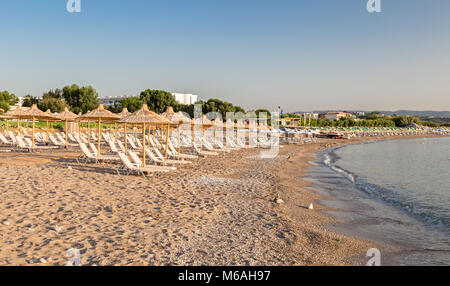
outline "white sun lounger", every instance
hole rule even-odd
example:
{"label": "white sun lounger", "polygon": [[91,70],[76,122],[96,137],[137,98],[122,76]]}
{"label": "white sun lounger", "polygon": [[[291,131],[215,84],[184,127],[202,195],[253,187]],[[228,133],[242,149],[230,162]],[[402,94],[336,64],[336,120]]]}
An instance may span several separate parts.
{"label": "white sun lounger", "polygon": [[123,164],[123,166],[122,166],[116,170],[119,175],[122,171],[125,175],[128,175],[132,173],[136,173],[142,175],[144,178],[146,173],[161,172],[167,172],[170,170],[164,169],[158,169],[154,167],[156,166],[144,167],[146,168],[137,166],[131,162],[125,154],[119,151],[118,155],[120,159]]}
{"label": "white sun lounger", "polygon": [[[128,151],[128,153],[134,162],[137,167],[143,167],[143,163],[142,161],[135,152],[131,151]],[[151,166],[151,165],[147,167],[157,168],[162,170],[166,170],[171,171],[176,170],[176,167],[160,166]]]}

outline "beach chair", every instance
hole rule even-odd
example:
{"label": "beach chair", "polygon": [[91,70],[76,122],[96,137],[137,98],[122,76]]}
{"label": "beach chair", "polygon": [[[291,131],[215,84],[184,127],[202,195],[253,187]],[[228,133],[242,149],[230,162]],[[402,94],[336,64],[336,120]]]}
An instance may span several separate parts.
{"label": "beach chair", "polygon": [[215,142],[216,146],[216,151],[230,153],[232,149],[224,146],[222,142],[219,140],[218,140]]}
{"label": "beach chair", "polygon": [[47,150],[51,149],[60,148],[57,146],[42,146],[36,145],[36,141],[34,147],[32,147],[33,145],[33,141],[32,143],[31,139],[25,137],[23,140],[24,140],[26,144],[30,147],[30,150],[39,150],[37,149],[43,150]]}
{"label": "beach chair", "polygon": [[201,140],[203,144],[202,145],[208,150],[206,151],[215,152],[229,152],[231,151],[216,148],[214,151],[214,147],[204,138],[200,138],[200,140]]}
{"label": "beach chair", "polygon": [[55,146],[59,146],[57,147],[64,148],[65,146],[65,144],[63,144],[56,140],[56,139],[51,133],[49,136],[50,143],[54,145]]}
{"label": "beach chair", "polygon": [[125,175],[128,175],[132,173],[136,173],[143,176],[144,177],[146,177],[146,173],[161,172],[167,172],[170,170],[164,169],[155,168],[155,166],[144,167],[140,167],[132,163],[124,153],[120,152],[119,151],[118,155],[123,165],[117,169],[116,170],[119,175],[120,175],[122,171]]}
{"label": "beach chair", "polygon": [[154,147],[161,148],[162,146],[158,140],[152,135],[150,135],[150,141],[152,145],[152,147]]}
{"label": "beach chair", "polygon": [[119,151],[117,147],[114,142],[115,141],[109,140],[108,143],[112,153],[118,153]]}
{"label": "beach chair", "polygon": [[8,131],[9,138],[12,140],[13,145],[17,145],[17,141],[13,132],[12,131]]}
{"label": "beach chair", "polygon": [[74,137],[72,134],[68,133],[68,138],[71,142],[75,143],[79,143],[78,142]]}
{"label": "beach chair", "polygon": [[146,154],[150,160],[159,165],[175,165],[188,164],[192,164],[192,162],[188,161],[173,160],[167,159],[165,161],[164,157],[159,156],[162,154],[158,151],[159,155],[153,152],[157,150],[156,148],[152,148],[146,147],[145,150]]}
{"label": "beach chair", "polygon": [[216,152],[206,151],[200,151],[200,148],[195,144],[197,143],[193,142],[192,145],[195,151],[198,155],[203,157],[208,156],[213,156],[220,155]]}
{"label": "beach chair", "polygon": [[[138,153],[132,152],[134,151],[129,151],[128,153],[136,166],[139,167],[143,167],[143,163],[137,154]],[[147,166],[149,167],[158,168],[162,170],[166,170],[171,171],[176,170],[176,167],[160,166]]]}
{"label": "beach chair", "polygon": [[134,139],[130,139],[133,138],[134,137],[129,137],[131,138],[126,142],[130,145],[131,149],[139,150],[140,148],[136,146],[135,141],[134,143]]}
{"label": "beach chair", "polygon": [[173,158],[182,159],[196,159],[199,157],[195,155],[185,154],[178,153],[178,152],[173,145],[171,141],[172,140],[169,140],[168,151],[168,155]]}
{"label": "beach chair", "polygon": [[142,149],[142,142],[141,144],[140,140],[135,139],[135,142],[138,148],[141,149]]}
{"label": "beach chair", "polygon": [[2,143],[4,145],[9,145],[7,146],[13,145],[12,142],[8,141],[4,136],[3,134],[0,134],[0,143]]}
{"label": "beach chair", "polygon": [[125,147],[121,141],[119,140],[117,140],[117,143],[119,148],[121,152],[125,152]]}
{"label": "beach chair", "polygon": [[169,159],[165,159],[165,157],[160,151],[158,148],[152,148],[154,153],[155,153],[156,157],[161,160],[168,164],[192,164],[192,162],[190,161],[186,161],[179,159],[175,159],[173,160]]}
{"label": "beach chair", "polygon": [[[77,156],[77,161],[78,163],[82,163],[82,162],[86,163],[90,161],[97,163],[108,161],[115,162],[120,161],[120,159],[118,156],[114,156],[104,155],[97,156],[97,153],[91,153],[88,148],[86,144],[82,143],[79,144],[82,153],[78,158]],[[94,145],[95,152],[97,152],[97,150]]]}
{"label": "beach chair", "polygon": [[31,146],[28,146],[24,141],[22,137],[18,136],[15,137],[17,144],[14,148],[13,150],[16,151],[20,151],[31,152]]}

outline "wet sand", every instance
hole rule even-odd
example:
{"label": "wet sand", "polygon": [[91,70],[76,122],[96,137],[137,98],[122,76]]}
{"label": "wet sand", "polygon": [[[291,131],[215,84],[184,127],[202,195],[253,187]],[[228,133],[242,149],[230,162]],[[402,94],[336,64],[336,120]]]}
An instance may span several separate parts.
{"label": "wet sand", "polygon": [[[369,248],[378,247],[383,250],[390,248],[328,231],[326,226],[338,222],[320,211],[328,209],[314,202],[323,198],[307,188],[312,184],[301,179],[315,151],[340,144],[357,143],[375,138],[347,140],[320,140],[316,143],[301,145],[284,145],[275,159],[259,159],[259,149],[233,151],[229,154],[195,160],[193,165],[180,167],[176,171],[152,176],[148,180],[138,176],[120,176],[114,171],[120,165],[108,164],[79,164],[74,158],[80,153],[75,150],[45,151],[33,154],[15,153],[0,153],[0,180],[2,188],[0,195],[0,265],[65,265],[68,259],[66,255],[68,248],[80,249],[82,265],[337,265],[364,264],[363,260],[354,258],[364,256]],[[310,203],[314,204],[314,210],[307,210]],[[282,203],[274,202],[281,197]]]}

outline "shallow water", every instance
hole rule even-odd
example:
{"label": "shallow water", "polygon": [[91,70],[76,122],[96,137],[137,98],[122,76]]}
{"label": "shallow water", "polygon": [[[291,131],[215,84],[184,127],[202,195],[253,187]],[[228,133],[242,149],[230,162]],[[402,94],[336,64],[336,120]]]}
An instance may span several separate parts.
{"label": "shallow water", "polygon": [[353,145],[322,151],[319,155],[319,162],[309,169],[310,177],[315,183],[315,190],[329,198],[321,203],[339,209],[329,213],[341,219],[345,223],[332,229],[378,242],[384,242],[400,246],[402,251],[394,254],[384,255],[384,264],[403,265],[450,265],[450,138],[429,138],[427,139],[417,139],[382,141]]}

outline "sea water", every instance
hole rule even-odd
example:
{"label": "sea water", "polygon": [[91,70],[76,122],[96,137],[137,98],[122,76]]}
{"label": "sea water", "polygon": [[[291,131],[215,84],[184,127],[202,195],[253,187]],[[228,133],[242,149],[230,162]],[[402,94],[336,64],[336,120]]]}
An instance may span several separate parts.
{"label": "sea water", "polygon": [[385,254],[384,264],[401,265],[450,265],[450,137],[441,138],[409,139],[369,142],[325,150],[319,153],[319,160],[309,169],[310,177],[315,183],[315,190],[328,197],[322,203],[337,210],[327,212],[341,219],[342,224],[330,228],[334,230],[380,243],[386,243],[397,246],[398,252]]}

